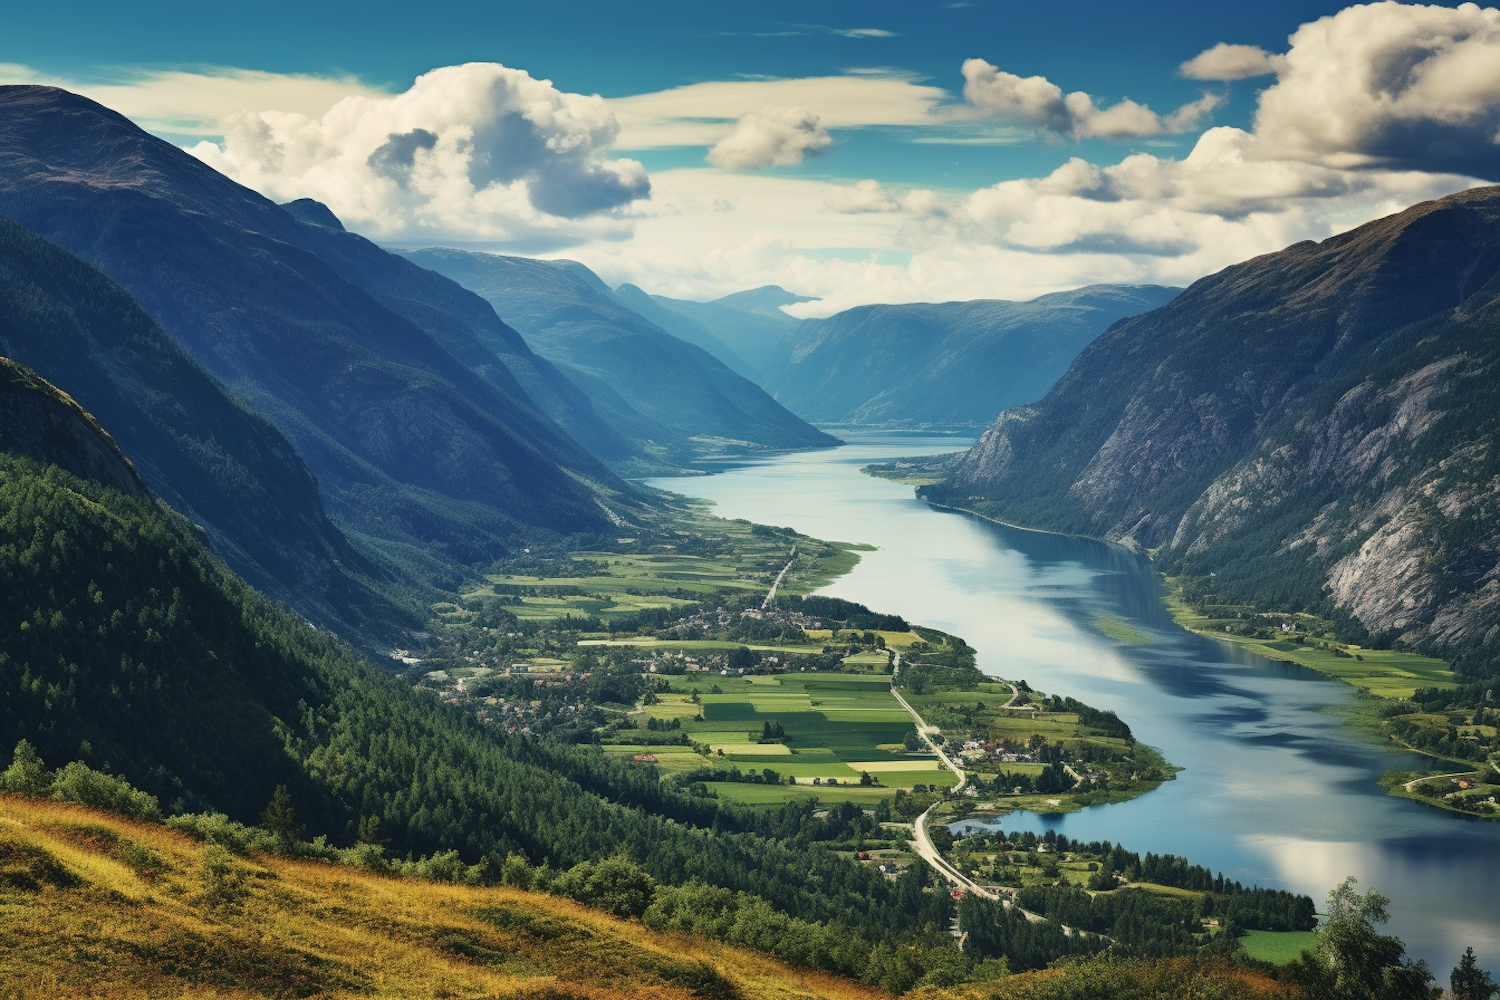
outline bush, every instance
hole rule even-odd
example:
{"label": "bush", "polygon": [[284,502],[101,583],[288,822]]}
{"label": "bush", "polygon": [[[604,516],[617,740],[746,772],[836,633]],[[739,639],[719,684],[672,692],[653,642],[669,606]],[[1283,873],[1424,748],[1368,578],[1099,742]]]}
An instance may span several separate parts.
{"label": "bush", "polygon": [[110,810],[133,818],[159,822],[162,817],[156,797],[136,789],[124,780],[93,769],[76,760],[64,766],[54,777],[50,790],[52,798],[62,801],[75,802],[92,807]]}

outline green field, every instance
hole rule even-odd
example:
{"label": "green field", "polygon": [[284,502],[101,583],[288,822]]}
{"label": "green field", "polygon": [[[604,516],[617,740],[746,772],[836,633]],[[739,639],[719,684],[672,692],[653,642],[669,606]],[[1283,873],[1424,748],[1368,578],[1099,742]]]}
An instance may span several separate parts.
{"label": "green field", "polygon": [[1315,949],[1318,941],[1316,933],[1309,931],[1276,932],[1255,930],[1246,931],[1240,942],[1240,950],[1253,959],[1283,965],[1297,958],[1305,950]]}
{"label": "green field", "polygon": [[[1290,635],[1277,631],[1269,638],[1256,638],[1224,632],[1226,625],[1232,628],[1245,624],[1240,619],[1216,618],[1195,611],[1175,597],[1168,597],[1168,607],[1175,621],[1190,631],[1237,645],[1271,659],[1300,664],[1379,697],[1393,699],[1409,698],[1417,689],[1426,687],[1449,688],[1456,686],[1455,676],[1444,660],[1387,650],[1375,650],[1338,642],[1326,637],[1314,640],[1325,648],[1293,641]],[[1298,629],[1319,629],[1322,623],[1309,615],[1277,615],[1275,620],[1298,624]]]}
{"label": "green field", "polygon": [[[711,749],[707,757],[698,757],[695,766],[755,773],[768,768],[796,784],[766,785],[724,782],[710,783],[723,797],[750,802],[776,802],[813,795],[826,801],[872,802],[918,784],[951,787],[958,779],[931,754],[896,752],[915,723],[890,693],[889,682],[884,676],[855,673],[790,673],[771,676],[729,677],[691,674],[672,677],[670,689],[644,711],[661,720],[677,719],[688,738]],[[787,743],[759,744],[766,722],[776,722],[790,738]],[[863,772],[879,780],[878,787],[858,786]],[[659,755],[661,766],[675,770],[679,765],[670,765]],[[821,784],[833,778],[837,785]]]}
{"label": "green field", "polygon": [[711,557],[680,552],[671,544],[646,545],[644,551],[580,551],[569,554],[582,572],[540,576],[512,573],[489,574],[481,584],[463,595],[466,600],[502,596],[520,601],[507,607],[521,619],[554,620],[570,616],[591,616],[606,620],[628,617],[644,609],[682,606],[703,595],[766,592],[789,561],[793,564],[781,581],[780,594],[807,594],[851,570],[867,545],[822,541],[779,529],[767,530],[743,521],[725,520],[711,516],[705,503],[687,503],[674,526],[726,554]]}

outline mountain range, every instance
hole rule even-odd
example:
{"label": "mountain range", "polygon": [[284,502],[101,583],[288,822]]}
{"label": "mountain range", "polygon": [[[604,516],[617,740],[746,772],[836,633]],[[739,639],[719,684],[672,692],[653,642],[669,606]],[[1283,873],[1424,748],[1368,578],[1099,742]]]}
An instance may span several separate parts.
{"label": "mountain range", "polygon": [[[594,406],[618,430],[632,438],[647,470],[653,456],[659,468],[685,464],[697,457],[727,451],[803,448],[834,445],[837,440],[790,413],[758,386],[691,338],[677,337],[632,308],[585,266],[572,261],[547,261],[446,249],[408,250],[407,259],[449,277],[485,298],[500,316],[522,333],[532,348],[559,367],[588,395]],[[695,340],[714,345],[712,335],[698,334]],[[650,300],[637,294],[637,303],[651,310]]]}
{"label": "mountain range", "polygon": [[1043,400],[1003,412],[943,483],[924,488],[924,496],[1030,526],[1101,536],[1152,551],[1162,569],[1200,580],[1220,601],[1251,601],[1270,609],[1321,608],[1372,640],[1493,658],[1500,638],[1500,450],[1496,446],[1500,375],[1500,187],[1485,187],[1425,203],[1318,243],[1304,242],[1203,278],[1162,308],[1119,323],[1087,347]]}
{"label": "mountain range", "polygon": [[821,424],[893,424],[980,427],[990,422],[1004,408],[1040,399],[1090,341],[1119,319],[1147,312],[1171,300],[1179,290],[1157,286],[1099,286],[1051,294],[1024,303],[998,300],[860,306],[824,319],[806,321],[780,343],[765,369],[764,384],[775,397],[795,413]]}
{"label": "mountain range", "polygon": [[[536,532],[591,533],[611,530],[637,500],[630,488],[535,403],[523,380],[581,431],[607,442],[613,433],[592,414],[587,398],[498,319],[485,302],[448,280],[385,252],[306,206],[285,210],[95,103],[53,87],[0,87],[0,213],[84,258],[124,288],[189,356],[284,435],[310,470],[333,522],[382,559],[430,576],[451,573],[451,565],[494,558]],[[304,609],[317,599],[297,578],[277,576],[279,585]]]}
{"label": "mountain range", "polygon": [[[79,258],[0,217],[0,352],[66,389],[69,403],[114,428],[107,448],[89,445],[98,435],[77,434],[74,461],[55,449],[48,460],[70,471],[128,489],[131,483],[147,486],[203,530],[221,556],[261,590],[298,608],[309,619],[345,633],[381,637],[406,619],[365,584],[381,574],[326,517],[312,473],[281,433],[224,391],[221,385],[183,352],[120,287]],[[31,418],[15,423],[8,417],[3,435],[18,446],[21,427],[83,428],[36,408],[37,395],[29,393]],[[128,475],[116,469],[109,457],[109,448],[121,448],[132,457]],[[36,447],[46,442],[34,435],[26,440]]]}
{"label": "mountain range", "polygon": [[677,299],[659,295],[649,295],[632,285],[624,285],[615,291],[633,306],[643,297],[648,298],[660,311],[651,314],[654,322],[678,336],[696,343],[703,338],[713,338],[700,344],[712,352],[711,342],[721,343],[729,355],[720,357],[725,363],[760,382],[773,372],[777,357],[784,343],[795,335],[803,321],[784,312],[781,307],[813,300],[773,285],[738,292],[707,302]]}

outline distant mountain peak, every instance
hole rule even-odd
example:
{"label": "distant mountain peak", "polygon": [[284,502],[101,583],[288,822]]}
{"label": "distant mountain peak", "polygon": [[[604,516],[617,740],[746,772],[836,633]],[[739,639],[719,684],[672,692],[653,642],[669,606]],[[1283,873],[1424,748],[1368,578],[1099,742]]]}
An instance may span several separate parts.
{"label": "distant mountain peak", "polygon": [[761,314],[774,313],[785,316],[781,311],[782,306],[817,300],[813,297],[798,295],[776,285],[764,285],[756,288],[730,294],[712,301],[716,304],[723,305],[740,311]]}
{"label": "distant mountain peak", "polygon": [[344,232],[345,228],[335,214],[323,203],[311,198],[300,198],[280,206],[302,222]]}

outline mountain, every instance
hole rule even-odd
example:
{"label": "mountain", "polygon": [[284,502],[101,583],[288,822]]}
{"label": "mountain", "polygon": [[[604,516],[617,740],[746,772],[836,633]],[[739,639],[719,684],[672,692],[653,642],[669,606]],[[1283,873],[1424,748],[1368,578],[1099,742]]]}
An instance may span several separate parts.
{"label": "mountain", "polygon": [[1378,641],[1492,657],[1500,647],[1500,450],[1497,446],[1500,365],[1500,187],[1485,187],[1424,203],[1319,243],[1305,242],[1205,277],[1160,309],[1116,325],[1084,350],[1044,400],[1002,413],[944,483],[923,490],[925,496],[1028,525],[1101,536],[1153,550],[1162,569],[1194,577],[1222,599],[1278,608],[1322,608]]}
{"label": "mountain", "polygon": [[8,358],[0,357],[0,451],[35,456],[44,464],[54,465],[79,478],[96,480],[129,495],[140,496],[148,492],[135,469],[112,438],[77,402],[29,369]]}
{"label": "mountain", "polygon": [[[750,369],[750,376],[760,381],[771,371],[782,343],[794,334],[803,321],[786,314],[779,307],[812,300],[773,285],[735,293],[707,302],[675,299],[663,296],[650,296],[657,305],[703,330],[734,353]],[[692,339],[670,327],[663,327],[686,339]]]}
{"label": "mountain", "polygon": [[[41,378],[11,372],[11,385],[51,382],[73,409],[83,408],[115,430],[117,439],[64,418],[66,411],[36,409],[37,393],[27,395],[30,420],[12,411],[0,436],[14,447],[80,474],[135,492],[145,486],[203,529],[223,558],[261,590],[290,605],[312,621],[367,640],[388,636],[406,617],[364,584],[379,573],[327,519],[312,475],[288,441],[275,428],[234,400],[200,367],[187,357],[120,287],[74,255],[0,217],[0,352],[34,370]],[[28,426],[45,436],[73,437],[78,460],[67,460],[56,447],[38,452],[43,440],[22,441],[18,435]],[[116,441],[134,463],[125,476],[108,456]],[[88,446],[102,434],[109,448]]]}
{"label": "mountain", "polygon": [[810,421],[827,424],[986,425],[1002,409],[1041,398],[1082,348],[1115,321],[1161,306],[1179,291],[1158,286],[1092,286],[1023,302],[987,300],[933,304],[874,305],[853,308],[825,319],[805,321],[777,350],[763,377],[763,384],[782,404]]}
{"label": "mountain", "polygon": [[[498,337],[501,326],[481,301],[305,211],[289,212],[91,101],[52,87],[0,87],[0,212],[85,258],[125,288],[181,347],[288,437],[314,474],[327,509],[341,527],[397,559],[472,562],[495,558],[533,532],[606,532],[631,501],[629,488],[537,406],[501,357],[479,340],[471,325],[485,319]],[[512,356],[529,362],[534,379],[546,380],[549,368],[513,336]]]}
{"label": "mountain", "polygon": [[596,410],[669,462],[683,463],[703,454],[727,450],[786,449],[826,446],[836,442],[775,403],[764,391],[701,348],[676,337],[629,308],[590,270],[571,261],[546,261],[445,249],[407,251],[407,259],[447,276],[483,296],[507,322],[520,331],[536,351],[563,369],[590,397]]}
{"label": "mountain", "polygon": [[722,340],[699,323],[663,306],[653,297],[637,286],[623,283],[614,290],[614,295],[621,303],[663,330],[708,352],[733,371],[751,380],[756,381],[756,371]]}

